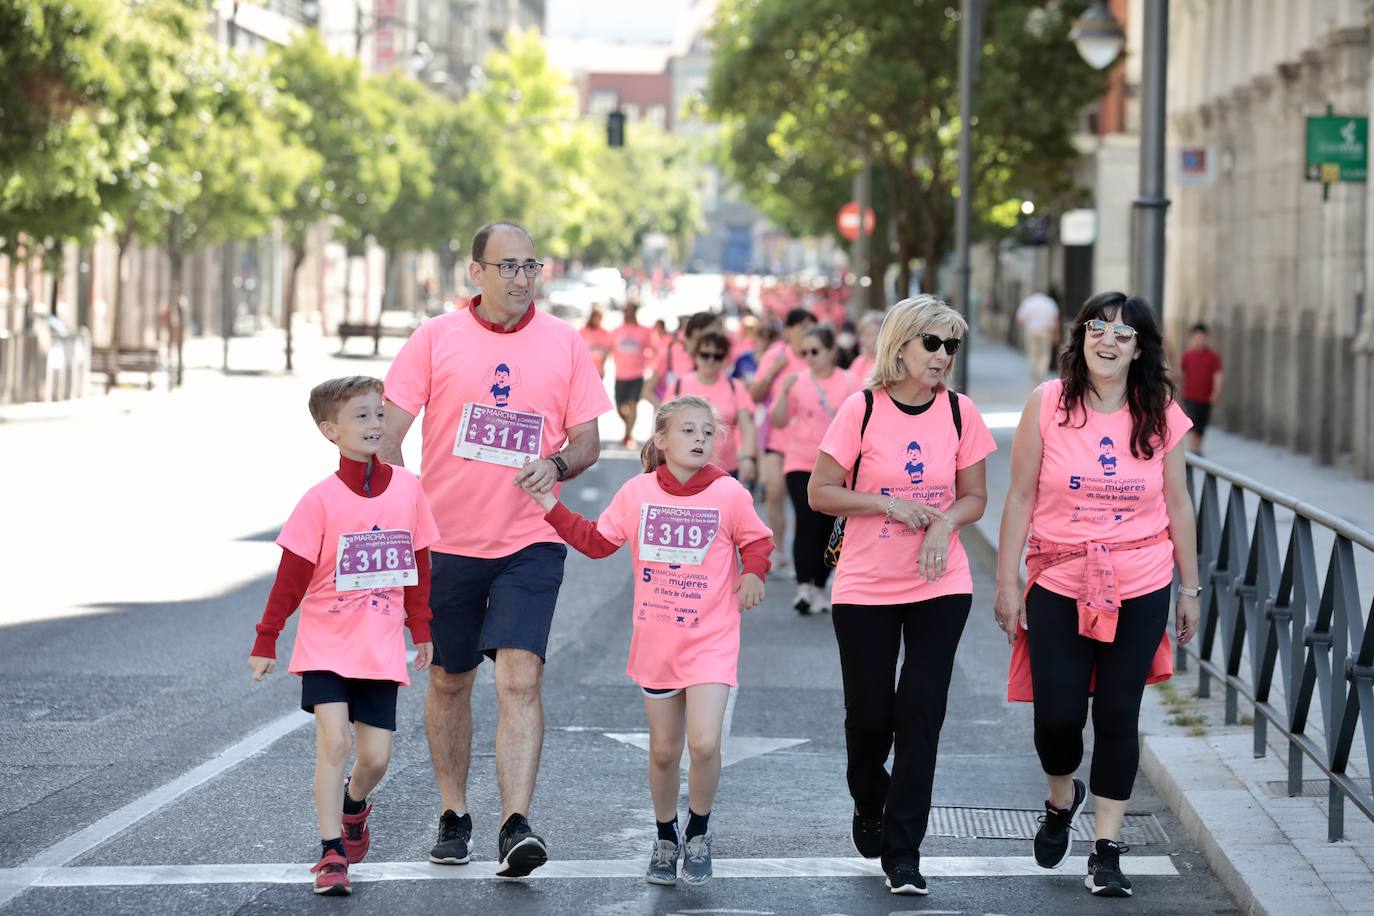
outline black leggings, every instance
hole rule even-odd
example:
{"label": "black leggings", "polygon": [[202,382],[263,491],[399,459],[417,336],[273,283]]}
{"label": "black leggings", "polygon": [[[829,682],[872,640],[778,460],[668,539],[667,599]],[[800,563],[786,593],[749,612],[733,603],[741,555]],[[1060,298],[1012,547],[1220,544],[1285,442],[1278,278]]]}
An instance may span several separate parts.
{"label": "black leggings", "polygon": [[796,517],[793,547],[793,559],[798,583],[824,587],[828,579],[830,570],[824,563],[824,556],[835,518],[810,508],[807,488],[812,473],[804,471],[793,471],[786,474],[786,484]]}
{"label": "black leggings", "polygon": [[[882,814],[882,866],[917,862],[928,823],[939,738],[944,719],[955,654],[971,608],[971,594],[957,594],[904,605],[869,606],[837,603],[833,609],[833,621],[840,653],[846,715],[847,781],[858,812],[867,816]],[[884,765],[895,744],[895,758],[890,778]],[[897,660],[904,641],[905,657],[898,677]]]}
{"label": "black leggings", "polygon": [[1074,774],[1083,758],[1083,731],[1087,720],[1090,677],[1095,676],[1092,707],[1094,747],[1090,779],[1091,792],[1103,798],[1129,800],[1139,761],[1138,722],[1141,702],[1151,663],[1162,639],[1169,610],[1169,587],[1121,602],[1115,640],[1107,643],[1080,636],[1075,599],[1054,593],[1034,585],[1026,599],[1029,652],[1034,692],[1034,741],[1045,773],[1055,776]]}

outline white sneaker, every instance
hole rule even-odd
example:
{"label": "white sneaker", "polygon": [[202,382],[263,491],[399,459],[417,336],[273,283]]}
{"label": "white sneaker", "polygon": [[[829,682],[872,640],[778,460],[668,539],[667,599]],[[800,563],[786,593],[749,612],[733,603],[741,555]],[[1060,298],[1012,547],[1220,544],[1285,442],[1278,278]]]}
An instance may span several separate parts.
{"label": "white sneaker", "polygon": [[813,597],[812,603],[813,613],[817,614],[828,613],[831,609],[831,601],[829,588],[812,585]]}
{"label": "white sneaker", "polygon": [[792,607],[799,613],[803,615],[808,615],[812,613],[812,594],[810,585],[806,584],[799,585]]}

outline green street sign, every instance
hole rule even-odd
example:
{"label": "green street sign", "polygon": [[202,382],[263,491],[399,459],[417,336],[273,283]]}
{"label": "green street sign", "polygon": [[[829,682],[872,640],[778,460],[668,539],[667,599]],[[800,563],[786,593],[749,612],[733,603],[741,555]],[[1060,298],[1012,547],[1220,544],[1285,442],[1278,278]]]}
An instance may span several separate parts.
{"label": "green street sign", "polygon": [[1326,183],[1343,182],[1365,182],[1367,177],[1368,143],[1368,119],[1364,117],[1313,116],[1306,119],[1306,180]]}

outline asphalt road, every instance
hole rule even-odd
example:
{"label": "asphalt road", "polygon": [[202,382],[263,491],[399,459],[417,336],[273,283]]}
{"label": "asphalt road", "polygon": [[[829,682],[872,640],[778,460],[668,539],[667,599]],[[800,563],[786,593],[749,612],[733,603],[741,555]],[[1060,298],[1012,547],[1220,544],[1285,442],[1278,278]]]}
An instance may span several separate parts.
{"label": "asphalt road", "polygon": [[[1080,868],[1025,875],[1030,840],[987,838],[998,819],[1032,826],[1044,792],[1031,742],[1029,708],[1003,702],[1006,647],[992,621],[987,570],[977,572],[973,613],[960,648],[934,794],[943,831],[924,845],[929,898],[895,898],[849,845],[839,670],[829,617],[800,618],[790,609],[791,583],[772,580],[767,601],[745,617],[741,682],[732,710],[730,755],[712,821],[718,878],[704,889],[650,887],[640,876],[653,835],[639,694],[624,676],[631,585],[626,554],[595,562],[574,554],[568,563],[546,675],[547,736],[532,821],[552,847],[547,876],[512,884],[491,879],[499,808],[492,755],[496,703],[488,666],[476,689],[476,744],[470,795],[476,829],[474,864],[453,869],[423,864],[439,814],[421,718],[425,676],[402,691],[395,753],[389,779],[374,793],[373,848],[348,901],[314,899],[306,870],[318,854],[310,790],[314,732],[297,709],[299,683],[283,670],[255,686],[244,664],[275,564],[274,531],[301,491],[333,467],[325,442],[313,443],[302,397],[308,380],[265,376],[204,382],[200,390],[111,412],[0,422],[0,450],[30,458],[4,542],[13,603],[0,616],[0,902],[4,913],[298,913],[302,912],[753,913],[1231,913],[1238,910],[1182,829],[1142,778],[1129,808],[1141,833],[1129,857],[1162,874],[1137,877],[1137,897],[1126,903],[1091,898]],[[594,515],[638,465],[627,452],[610,452],[564,494],[574,508]],[[385,363],[323,360],[310,371],[360,371],[384,372]],[[288,628],[278,651],[285,659],[294,632]]]}

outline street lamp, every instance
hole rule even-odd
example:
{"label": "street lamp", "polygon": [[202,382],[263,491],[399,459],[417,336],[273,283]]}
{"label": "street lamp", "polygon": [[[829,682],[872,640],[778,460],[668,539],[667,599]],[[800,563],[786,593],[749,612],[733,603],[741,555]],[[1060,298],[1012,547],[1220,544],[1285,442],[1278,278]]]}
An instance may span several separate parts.
{"label": "street lamp", "polygon": [[[1165,192],[1165,119],[1167,72],[1168,0],[1145,0],[1143,28],[1139,187],[1139,193],[1133,202],[1133,237],[1132,286],[1149,304],[1163,328],[1163,309],[1165,245],[1165,217],[1169,202]],[[1124,42],[1124,33],[1103,3],[1099,2],[1075,22],[1071,35],[1081,56],[1092,68],[1103,69],[1115,60]]]}
{"label": "street lamp", "polygon": [[1125,37],[1124,32],[1104,3],[1100,0],[1074,22],[1070,35],[1081,57],[1096,70],[1104,69],[1115,61],[1124,45]]}

